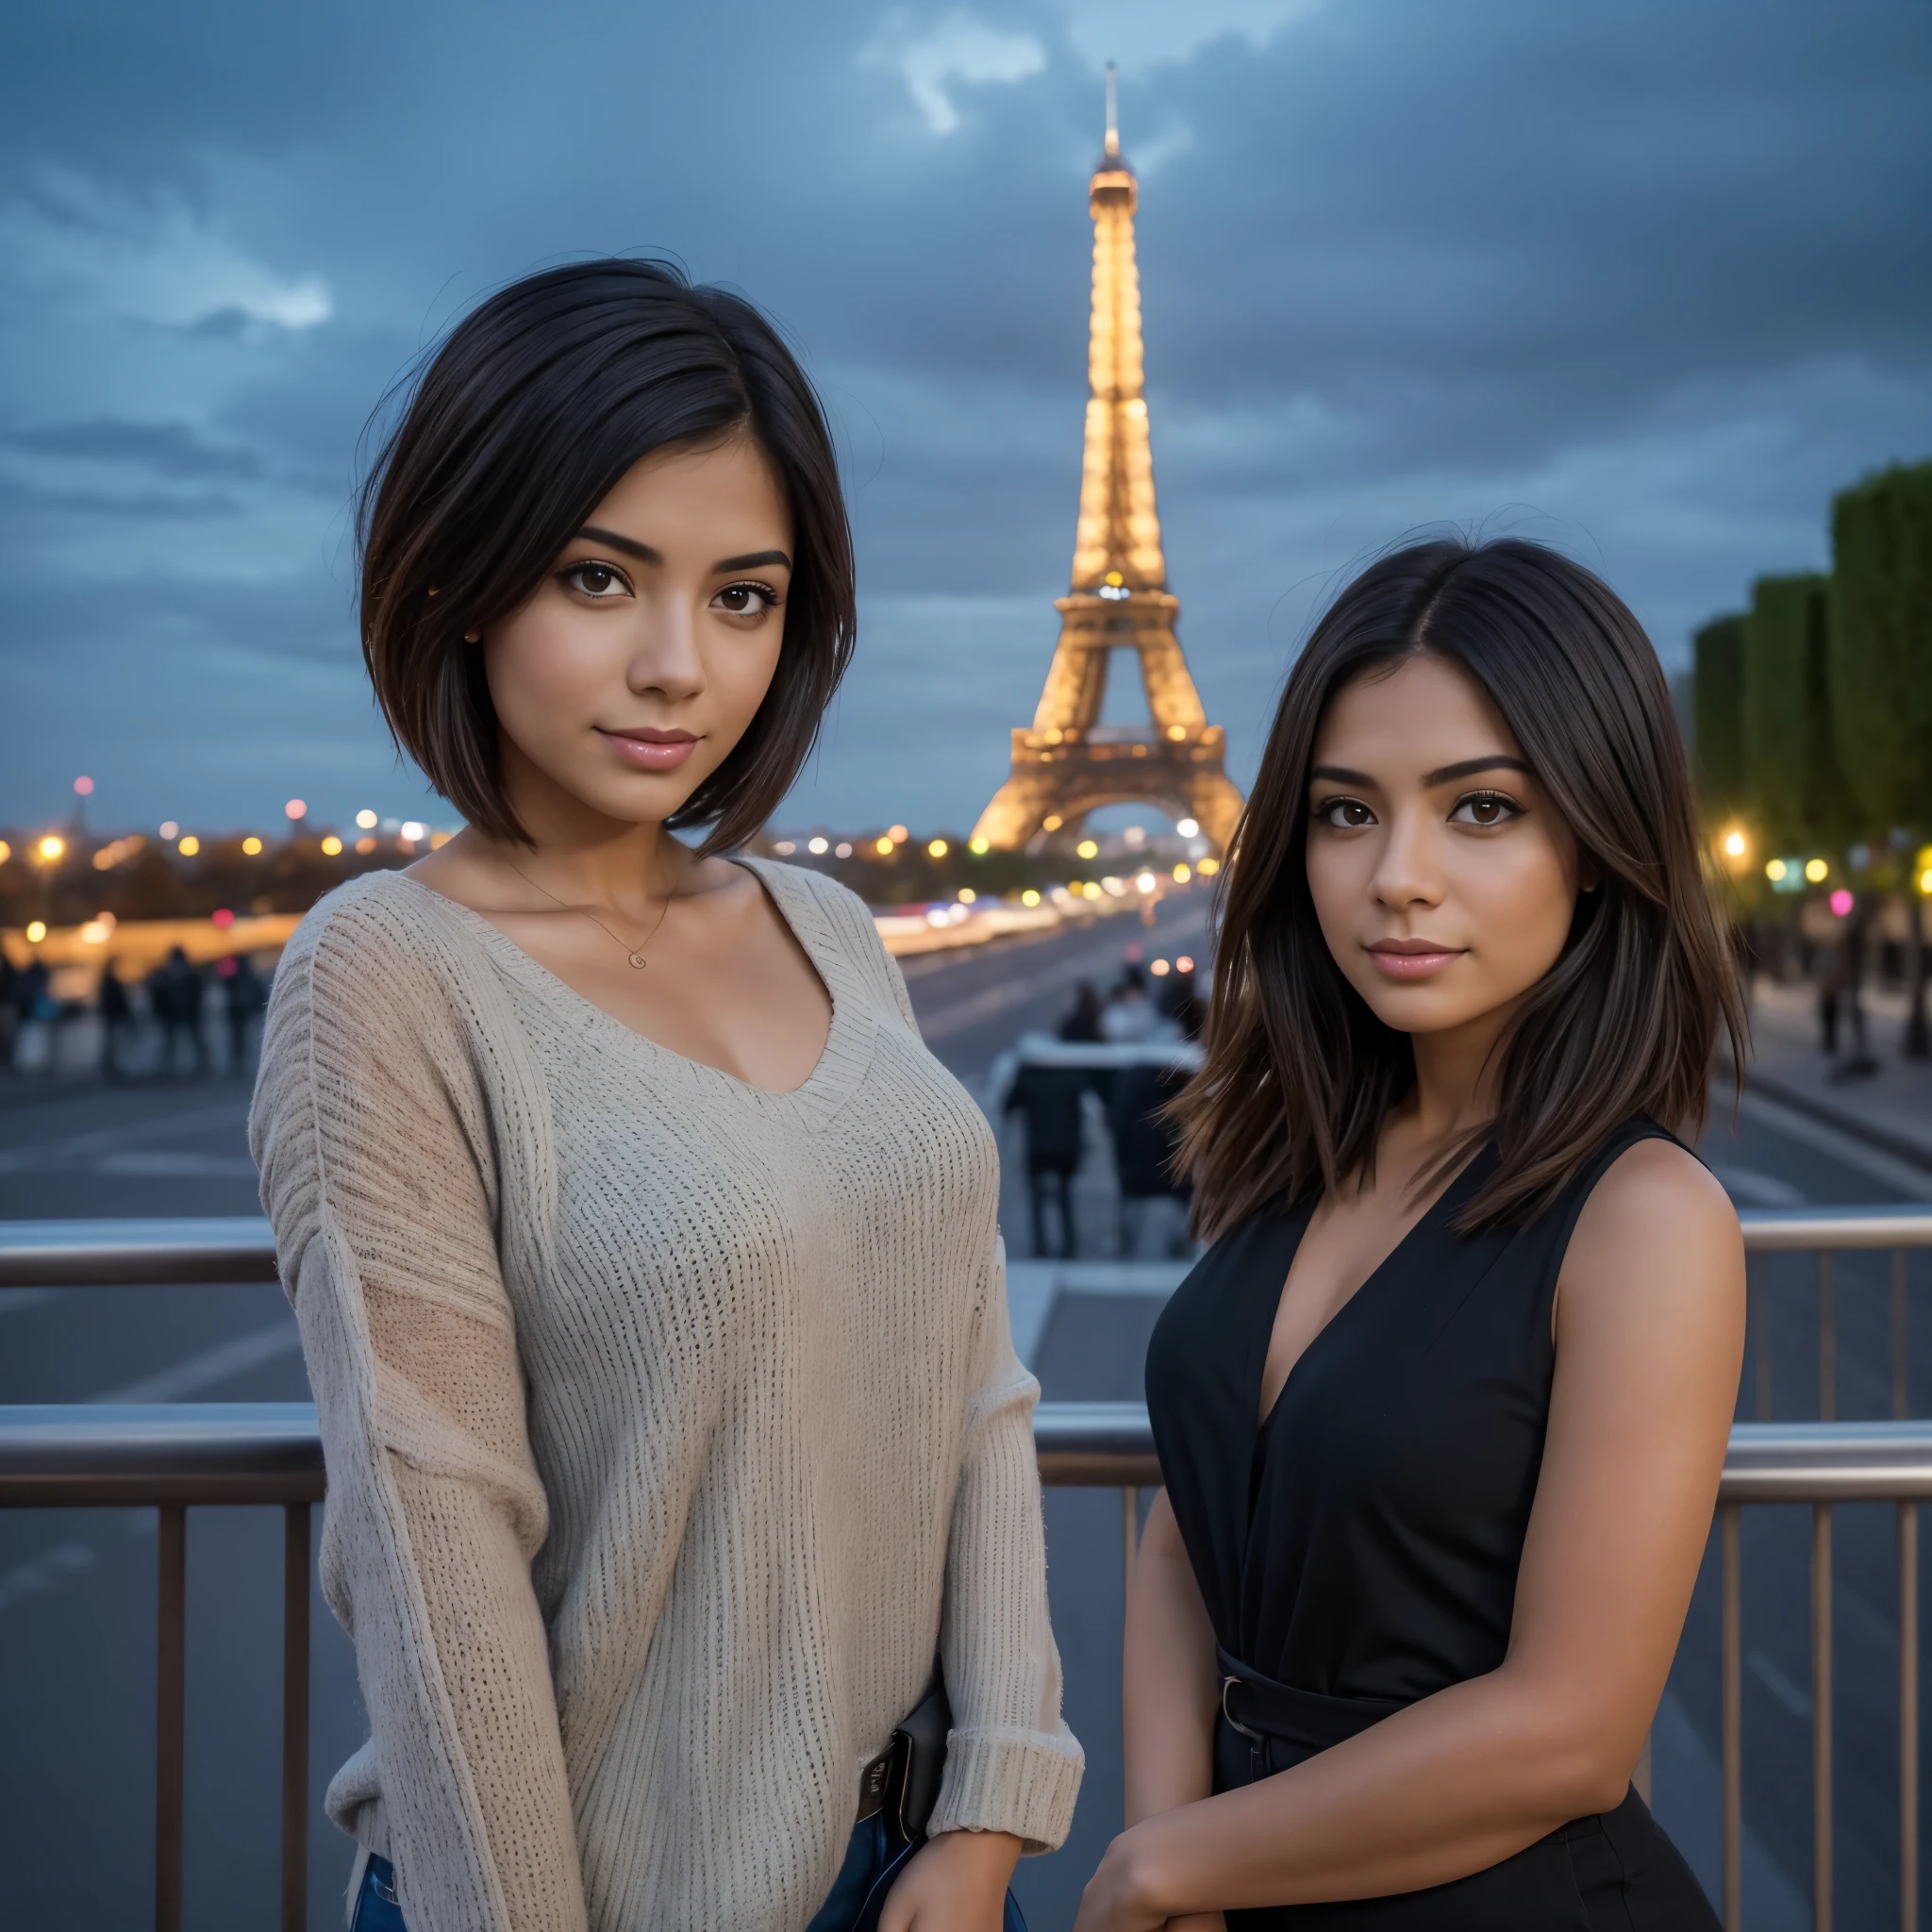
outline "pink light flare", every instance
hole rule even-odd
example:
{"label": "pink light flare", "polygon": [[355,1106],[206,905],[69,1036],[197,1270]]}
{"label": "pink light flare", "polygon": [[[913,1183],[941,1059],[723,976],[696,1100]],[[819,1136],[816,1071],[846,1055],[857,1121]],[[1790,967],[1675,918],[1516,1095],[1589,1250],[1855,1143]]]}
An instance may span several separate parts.
{"label": "pink light flare", "polygon": [[80,797],[88,797],[94,791],[94,782],[91,776],[82,775],[76,777],[73,783],[73,791]]}
{"label": "pink light flare", "polygon": [[1840,888],[1833,891],[1829,896],[1829,906],[1833,914],[1840,918],[1848,917],[1854,908],[1854,895],[1848,889]]}
{"label": "pink light flare", "polygon": [[306,802],[298,798],[291,798],[285,806],[285,814],[291,822],[300,821],[306,815],[308,808]]}
{"label": "pink light flare", "polygon": [[236,918],[234,911],[226,907],[212,912],[211,923],[216,928],[225,931],[234,925]]}

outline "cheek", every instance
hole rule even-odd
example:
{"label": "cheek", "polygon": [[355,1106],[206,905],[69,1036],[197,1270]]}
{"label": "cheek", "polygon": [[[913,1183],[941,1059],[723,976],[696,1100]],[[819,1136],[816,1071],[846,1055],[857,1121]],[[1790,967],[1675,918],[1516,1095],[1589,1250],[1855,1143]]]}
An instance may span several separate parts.
{"label": "cheek", "polygon": [[727,634],[708,655],[706,672],[708,691],[720,710],[737,721],[741,728],[748,724],[765,697],[775,674],[782,648],[782,628],[770,625],[758,632]]}
{"label": "cheek", "polygon": [[487,682],[501,725],[520,741],[528,742],[558,729],[570,729],[587,699],[594,693],[604,675],[601,652],[591,649],[577,627],[537,609],[527,609],[496,628],[484,646]]}
{"label": "cheek", "polygon": [[1498,863],[1473,867],[1467,885],[1468,903],[1480,920],[1487,940],[1486,950],[1518,975],[1533,981],[1556,962],[1569,933],[1574,910],[1574,891],[1559,857],[1545,841],[1524,841],[1515,849],[1496,852]]}

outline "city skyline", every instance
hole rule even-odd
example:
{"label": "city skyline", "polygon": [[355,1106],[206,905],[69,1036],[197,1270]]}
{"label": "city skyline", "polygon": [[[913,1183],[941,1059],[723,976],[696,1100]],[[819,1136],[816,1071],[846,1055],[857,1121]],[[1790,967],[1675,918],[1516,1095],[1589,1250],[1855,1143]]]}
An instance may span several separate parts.
{"label": "city skyline", "polygon": [[1822,563],[1827,494],[1874,465],[1932,452],[1932,290],[1916,226],[1931,183],[1932,26],[1907,6],[1619,10],[1612,19],[1495,3],[1454,18],[1409,1],[1208,0],[1188,8],[1052,0],[999,8],[729,7],[704,14],[589,8],[561,35],[506,11],[345,7],[320,23],[245,15],[223,0],[163,22],[122,6],[8,23],[0,75],[0,824],[54,822],[85,772],[96,824],[275,827],[290,795],[339,826],[356,811],[450,822],[391,758],[359,676],[347,517],[358,437],[380,392],[481,291],[562,255],[638,248],[741,287],[786,326],[827,398],[847,472],[862,571],[860,655],[816,765],[778,816],[785,825],[965,827],[999,781],[1052,648],[1078,489],[1090,242],[1084,189],[1099,143],[1101,62],[1121,60],[1124,142],[1142,180],[1140,248],[1164,538],[1193,672],[1245,786],[1288,657],[1321,599],[1363,554],[1441,523],[1545,536],[1606,572],[1678,669],[1693,625],[1742,601],[1751,576]]}

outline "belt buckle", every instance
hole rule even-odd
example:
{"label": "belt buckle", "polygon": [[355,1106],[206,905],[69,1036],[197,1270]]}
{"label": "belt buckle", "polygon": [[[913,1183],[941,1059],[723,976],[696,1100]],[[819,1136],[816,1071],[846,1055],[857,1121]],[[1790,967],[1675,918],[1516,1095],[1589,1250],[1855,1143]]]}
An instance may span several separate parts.
{"label": "belt buckle", "polygon": [[886,1809],[900,1752],[900,1734],[896,1733],[888,1746],[863,1766],[860,1773],[858,1804],[854,1824],[862,1824]]}
{"label": "belt buckle", "polygon": [[1229,1692],[1242,1681],[1237,1675],[1229,1674],[1223,1678],[1221,1696],[1221,1707],[1222,1714],[1228,1724],[1255,1745],[1259,1745],[1264,1741],[1262,1736],[1242,1724],[1234,1715],[1229,1707]]}

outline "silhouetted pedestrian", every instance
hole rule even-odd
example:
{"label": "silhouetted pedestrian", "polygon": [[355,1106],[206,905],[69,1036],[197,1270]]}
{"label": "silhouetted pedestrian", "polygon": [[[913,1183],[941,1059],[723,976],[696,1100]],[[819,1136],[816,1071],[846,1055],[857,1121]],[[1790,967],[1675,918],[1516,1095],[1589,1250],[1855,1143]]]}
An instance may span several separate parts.
{"label": "silhouetted pedestrian", "polygon": [[1117,1042],[1130,1042],[1146,1039],[1158,1017],[1146,995],[1145,979],[1139,966],[1128,965],[1099,1016],[1103,1040]]}
{"label": "silhouetted pedestrian", "polygon": [[1058,1036],[1062,1041],[1093,1043],[1101,1041],[1101,1004],[1097,991],[1091,982],[1083,980],[1075,985],[1073,1004],[1058,1027]]}
{"label": "silhouetted pedestrian", "polygon": [[177,1064],[176,1041],[185,1037],[191,1049],[195,1075],[204,1077],[208,1070],[207,1045],[203,1025],[204,983],[201,974],[178,944],[172,948],[166,961],[151,974],[148,983],[151,1006],[162,1030],[162,1070],[172,1074]]}
{"label": "silhouetted pedestrian", "polygon": [[[1006,1104],[1007,1111],[1020,1111],[1025,1126],[1034,1253],[1071,1258],[1076,1249],[1071,1182],[1080,1164],[1084,1135],[1083,1096],[1091,1082],[1085,1068],[1024,1064],[1019,1068]],[[1050,1202],[1058,1213],[1058,1233],[1046,1211]]]}
{"label": "silhouetted pedestrian", "polygon": [[110,958],[104,967],[96,995],[96,1009],[102,1025],[102,1072],[108,1080],[121,1078],[125,1071],[123,1049],[133,1030],[134,1012],[127,988],[119,976],[115,961]]}
{"label": "silhouetted pedestrian", "polygon": [[251,1028],[267,1005],[267,986],[245,955],[224,959],[220,968],[225,983],[225,1003],[230,1041],[229,1072],[238,1076],[247,1075]]}

